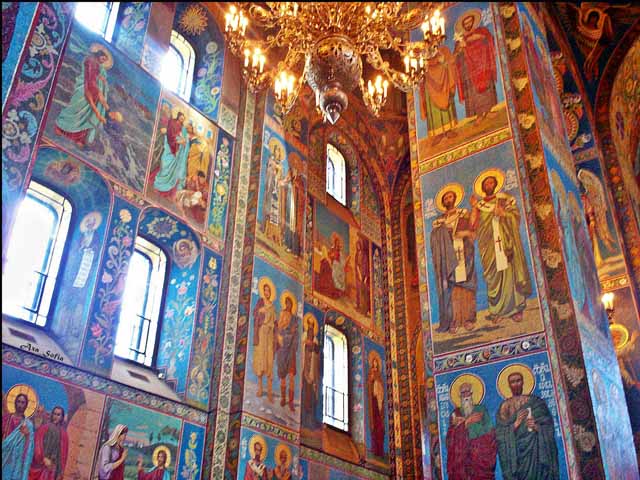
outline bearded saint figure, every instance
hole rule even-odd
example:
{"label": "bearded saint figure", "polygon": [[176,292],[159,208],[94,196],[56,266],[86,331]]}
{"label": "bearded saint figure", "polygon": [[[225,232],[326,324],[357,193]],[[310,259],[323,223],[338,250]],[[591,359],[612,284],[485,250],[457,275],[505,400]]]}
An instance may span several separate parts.
{"label": "bearded saint figure", "polygon": [[495,429],[485,406],[480,404],[476,405],[473,401],[473,386],[469,383],[463,383],[460,387],[460,406],[453,411],[446,437],[447,457],[447,472],[449,480],[494,480],[495,474],[497,447]]}

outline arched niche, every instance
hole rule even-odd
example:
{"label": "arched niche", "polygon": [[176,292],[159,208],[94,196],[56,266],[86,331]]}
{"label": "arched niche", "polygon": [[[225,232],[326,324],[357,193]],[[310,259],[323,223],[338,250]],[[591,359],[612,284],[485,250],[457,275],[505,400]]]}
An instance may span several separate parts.
{"label": "arched niche", "polygon": [[162,248],[166,255],[168,263],[159,330],[155,367],[164,374],[165,382],[179,394],[184,393],[186,387],[194,326],[197,303],[197,297],[202,259],[201,243],[198,236],[185,224],[171,215],[160,209],[153,207],[142,211],[137,233]]}
{"label": "arched niche", "polygon": [[42,147],[38,152],[32,173],[32,179],[54,190],[68,198],[72,205],[72,217],[64,253],[53,299],[52,311],[47,327],[74,364],[81,349],[82,335],[86,326],[106,235],[113,202],[111,189],[105,180],[96,171],[69,155],[55,148]]}

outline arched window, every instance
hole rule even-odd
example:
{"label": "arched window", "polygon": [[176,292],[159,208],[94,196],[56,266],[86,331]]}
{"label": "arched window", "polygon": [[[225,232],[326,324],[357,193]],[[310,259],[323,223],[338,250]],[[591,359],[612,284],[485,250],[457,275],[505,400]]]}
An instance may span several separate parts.
{"label": "arched window", "polygon": [[348,388],[348,345],[346,335],[330,325],[325,325],[324,342],[324,361],[323,380],[324,402],[323,422],[348,432],[349,395]]}
{"label": "arched window", "polygon": [[164,87],[176,93],[186,101],[190,99],[195,63],[195,51],[189,42],[179,33],[174,30],[172,32],[169,49],[163,60],[162,73],[162,80]]}
{"label": "arched window", "polygon": [[75,19],[85,27],[90,30],[102,36],[106,41],[111,42],[115,27],[120,2],[76,2]]}
{"label": "arched window", "polygon": [[135,361],[146,366],[151,366],[153,361],[166,273],[166,256],[160,248],[142,237],[138,236],[135,242],[135,249],[130,261],[128,273],[125,285],[115,347],[115,354],[120,357]]}
{"label": "arched window", "polygon": [[3,274],[2,296],[3,314],[42,326],[46,324],[69,228],[72,210],[71,204],[65,197],[32,180],[25,197],[18,209],[8,248]]}
{"label": "arched window", "polygon": [[326,191],[334,198],[342,204],[346,206],[346,165],[344,157],[340,151],[333,145],[328,142],[327,147],[326,176]]}

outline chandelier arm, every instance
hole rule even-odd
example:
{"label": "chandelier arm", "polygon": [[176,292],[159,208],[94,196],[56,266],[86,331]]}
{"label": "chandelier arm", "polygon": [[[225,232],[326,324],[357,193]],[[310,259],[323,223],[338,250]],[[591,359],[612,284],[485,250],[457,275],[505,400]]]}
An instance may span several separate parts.
{"label": "chandelier arm", "polygon": [[366,53],[365,59],[373,68],[382,72],[386,75],[396,88],[406,93],[411,91],[422,79],[424,72],[420,72],[418,75],[410,76],[391,67],[389,63],[383,59],[378,49],[372,49]]}

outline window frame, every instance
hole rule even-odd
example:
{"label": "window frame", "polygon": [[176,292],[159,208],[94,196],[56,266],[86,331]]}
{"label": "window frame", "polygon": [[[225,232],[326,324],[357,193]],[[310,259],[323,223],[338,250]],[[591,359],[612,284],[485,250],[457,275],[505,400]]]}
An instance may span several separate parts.
{"label": "window frame", "polygon": [[[146,349],[152,344],[153,348],[149,365],[145,363],[147,356],[145,353],[145,361],[141,362],[133,358],[125,357],[116,353],[115,344],[113,354],[119,360],[141,368],[157,371],[156,364],[162,328],[165,307],[166,293],[168,289],[171,268],[170,261],[170,257],[165,250],[162,245],[144,235],[138,233],[134,241],[134,252],[131,257],[137,253],[150,262],[151,267],[147,277],[147,294],[144,303],[143,311],[145,313],[150,299],[149,284],[153,277],[154,261],[147,252],[139,249],[137,244],[138,238],[156,248],[160,255],[159,263],[162,267],[163,271],[163,277],[162,282],[156,281],[156,294],[160,296],[159,300],[150,300],[153,302],[157,303],[157,307],[152,305],[152,309],[157,308],[157,316],[155,332],[155,337],[152,342],[147,338]],[[127,346],[127,350],[135,356],[141,355],[141,353]],[[148,320],[145,316],[135,315],[143,321]],[[147,336],[149,338],[151,329],[152,328],[148,328]],[[118,329],[120,324],[120,315],[118,318]],[[119,333],[116,329],[116,341]],[[119,314],[122,315],[122,308]],[[131,267],[131,259],[129,265]]]}
{"label": "window frame", "polygon": [[[350,391],[352,386],[351,381],[350,355],[349,346],[349,338],[345,332],[333,325],[329,324],[325,324],[323,330],[323,359],[322,392],[323,398],[322,421],[323,425],[345,434],[351,434],[351,404],[352,400]],[[335,367],[331,371],[332,383],[330,386],[325,383],[325,376],[327,375],[326,352],[327,341],[331,342],[332,346],[332,358],[331,362],[332,366],[336,366],[335,353],[335,343],[331,337],[331,333],[326,334],[332,330],[334,331],[333,337],[341,336],[344,340],[345,358],[345,384],[346,392],[342,392],[335,388]],[[344,419],[341,421],[336,417],[326,415],[327,404],[325,391],[327,386],[331,388],[334,393],[333,398],[334,405],[333,410],[335,414],[335,402],[336,392],[346,397],[346,401],[343,400],[344,405]],[[343,428],[337,424],[342,423]],[[325,421],[328,417],[330,421]]]}
{"label": "window frame", "polygon": [[[338,203],[346,208],[348,204],[348,166],[347,161],[343,153],[337,146],[330,142],[327,141],[325,151],[325,192],[338,202]],[[329,165],[331,165],[333,171],[332,176],[332,192],[329,188]],[[333,149],[338,156],[340,165],[336,165],[336,162],[330,153]],[[342,177],[340,178],[339,173],[340,175],[339,167],[342,167]],[[342,188],[342,192],[336,191],[338,188]],[[339,198],[341,192],[343,199]]]}
{"label": "window frame", "polygon": [[[119,10],[121,2],[95,2],[98,3],[102,3],[106,4],[105,10],[106,14],[103,20],[103,28],[99,31],[94,30],[88,26],[80,19],[76,19],[76,15],[79,11],[76,5],[76,10],[74,13],[74,20],[76,21],[88,30],[103,38],[106,42],[111,43],[113,42],[113,37],[117,23]],[[92,3],[95,9],[96,4]],[[75,2],[79,4],[84,2]]]}
{"label": "window frame", "polygon": [[[192,44],[179,32],[172,28],[168,50],[162,62],[166,62],[167,56],[172,54],[177,56],[181,64],[180,73],[175,92],[172,88],[163,85],[163,87],[177,95],[186,102],[190,101],[193,86],[196,60],[196,52]],[[165,66],[163,64],[162,71],[163,76],[167,74],[164,70]]]}
{"label": "window frame", "polygon": [[[28,325],[50,332],[52,316],[56,310],[59,293],[59,287],[58,282],[60,278],[64,274],[70,246],[70,234],[73,230],[76,216],[74,204],[68,195],[35,178],[31,178],[18,207],[17,212],[27,197],[54,215],[54,227],[56,231],[54,238],[49,237],[47,244],[47,250],[43,259],[43,263],[35,273],[39,275],[42,286],[38,288],[34,297],[36,310],[32,310],[23,305],[18,306],[30,313],[26,316],[34,318],[34,321],[2,311],[2,315]],[[45,298],[45,292],[50,289],[46,314],[41,314],[40,309]],[[11,244],[15,229],[12,229],[7,240]],[[53,262],[57,256],[57,265],[54,269],[56,274],[51,273]],[[6,269],[7,260],[3,264],[3,282]],[[63,243],[59,245],[61,233],[64,233]],[[40,318],[45,319],[43,324],[37,323]],[[55,198],[49,192],[60,198]],[[9,248],[7,248],[7,257],[9,254]],[[59,208],[54,208],[55,203]]]}

